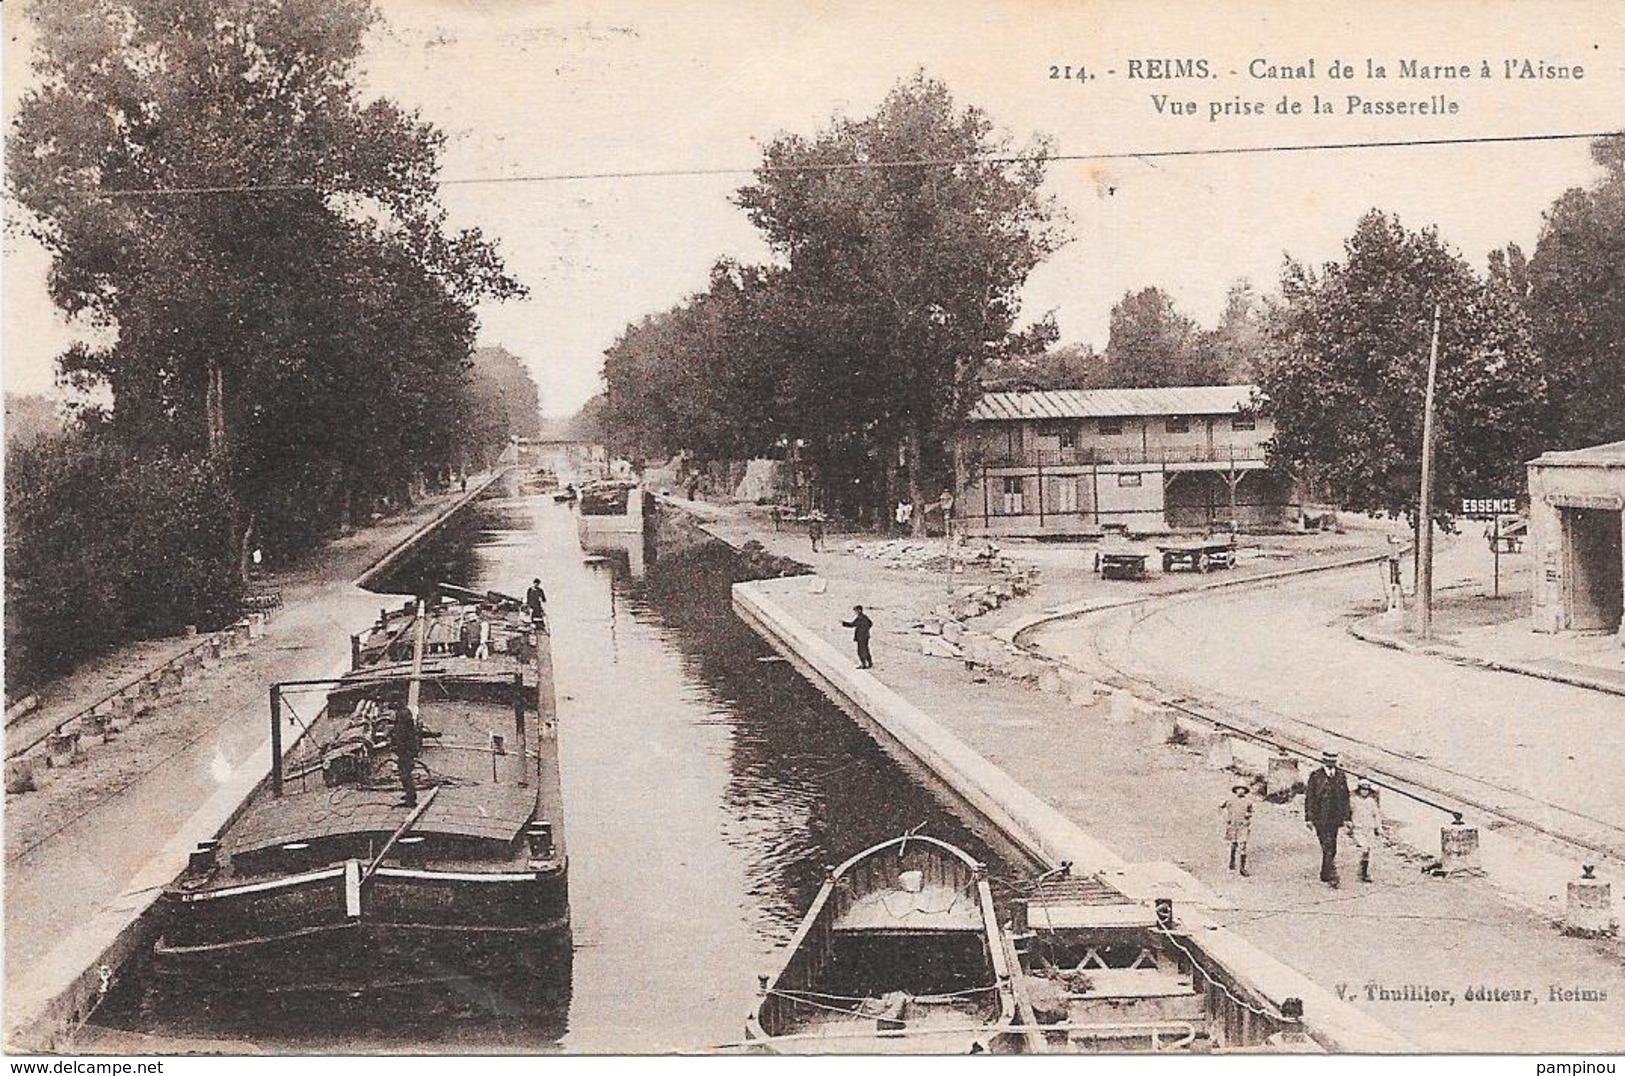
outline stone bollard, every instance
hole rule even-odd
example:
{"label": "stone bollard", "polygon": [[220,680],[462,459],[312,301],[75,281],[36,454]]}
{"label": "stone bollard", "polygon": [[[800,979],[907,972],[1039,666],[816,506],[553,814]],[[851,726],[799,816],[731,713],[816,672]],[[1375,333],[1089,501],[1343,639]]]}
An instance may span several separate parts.
{"label": "stone bollard", "polygon": [[185,637],[192,638],[198,636],[198,626],[195,624],[186,624],[184,630]]}
{"label": "stone bollard", "polygon": [[83,734],[104,743],[111,739],[114,731],[111,712],[99,711],[88,714],[81,718],[79,723]]}
{"label": "stone bollard", "polygon": [[1441,827],[1441,848],[1440,873],[1447,876],[1458,875],[1483,875],[1479,862],[1479,835],[1476,827],[1465,825],[1459,816],[1449,825]]}
{"label": "stone bollard", "polygon": [[137,715],[136,697],[123,692],[112,700],[113,713],[115,724],[120,727],[127,725],[135,719]]}
{"label": "stone bollard", "polygon": [[10,794],[19,794],[36,789],[33,761],[27,758],[6,759],[5,776],[5,793]]}
{"label": "stone bollard", "polygon": [[148,701],[156,699],[160,693],[160,687],[156,679],[144,678],[137,687],[137,699]]}
{"label": "stone bollard", "polygon": [[160,670],[158,676],[158,686],[161,694],[173,694],[178,692],[182,687],[184,680],[184,674],[180,665],[169,665]]}
{"label": "stone bollard", "polygon": [[76,732],[53,732],[47,737],[46,744],[47,766],[55,768],[70,765],[80,757],[80,734]]}
{"label": "stone bollard", "polygon": [[1291,799],[1296,789],[1300,785],[1299,764],[1297,758],[1283,751],[1269,757],[1266,775],[1266,798],[1275,802],[1284,802]]}
{"label": "stone bollard", "polygon": [[266,622],[266,617],[264,611],[256,611],[249,614],[247,619],[249,639],[257,639],[263,636]]}
{"label": "stone bollard", "polygon": [[1205,767],[1212,770],[1221,771],[1229,770],[1235,761],[1232,737],[1218,733],[1209,740],[1204,757]]}
{"label": "stone bollard", "polygon": [[1617,933],[1618,924],[1612,913],[1611,884],[1596,878],[1593,865],[1584,865],[1581,879],[1567,883],[1567,903],[1562,933],[1574,936],[1593,938],[1613,936]]}

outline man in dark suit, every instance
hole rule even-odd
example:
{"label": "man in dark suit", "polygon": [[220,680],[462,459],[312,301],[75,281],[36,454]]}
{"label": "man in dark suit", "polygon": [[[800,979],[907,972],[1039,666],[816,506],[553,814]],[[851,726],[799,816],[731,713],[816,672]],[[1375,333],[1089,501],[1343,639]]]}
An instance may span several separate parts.
{"label": "man in dark suit", "polygon": [[1322,852],[1320,880],[1336,888],[1339,884],[1335,863],[1338,833],[1351,818],[1350,793],[1346,773],[1340,768],[1336,751],[1325,751],[1322,756],[1322,765],[1308,776],[1305,787],[1305,824],[1316,833]]}
{"label": "man in dark suit", "polygon": [[872,621],[865,613],[861,605],[854,605],[854,618],[849,621],[843,621],[842,626],[852,628],[854,633],[854,640],[860,668],[868,669],[873,667],[870,645],[870,638],[872,627]]}

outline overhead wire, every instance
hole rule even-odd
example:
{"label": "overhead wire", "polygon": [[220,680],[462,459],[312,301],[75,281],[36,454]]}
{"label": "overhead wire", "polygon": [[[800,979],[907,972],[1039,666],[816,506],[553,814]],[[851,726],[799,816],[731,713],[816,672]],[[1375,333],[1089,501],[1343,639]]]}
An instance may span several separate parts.
{"label": "overhead wire", "polygon": [[[1042,154],[1036,153],[937,158],[834,162],[817,164],[693,167],[450,177],[433,181],[439,186],[500,185],[638,179],[697,178],[739,175],[842,173],[910,168],[942,168],[981,165],[1137,160],[1149,165],[1152,159],[1240,156],[1267,153],[1297,153],[1555,142],[1599,139],[1621,135],[1620,131],[1595,131],[1471,137],[1316,143],[1103,152]],[[320,192],[323,188],[315,183],[245,183],[189,186],[114,188],[84,193],[110,198],[128,198],[188,195],[261,194]]]}

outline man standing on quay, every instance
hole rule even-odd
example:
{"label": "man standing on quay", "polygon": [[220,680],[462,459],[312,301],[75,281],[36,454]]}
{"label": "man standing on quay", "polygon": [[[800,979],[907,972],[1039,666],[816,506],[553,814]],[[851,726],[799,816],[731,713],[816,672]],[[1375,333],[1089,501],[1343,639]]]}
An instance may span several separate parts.
{"label": "man standing on quay", "polygon": [[1339,769],[1337,752],[1325,751],[1322,757],[1322,767],[1312,772],[1307,779],[1305,787],[1305,824],[1316,832],[1322,854],[1320,880],[1337,889],[1339,883],[1335,862],[1338,834],[1351,817],[1350,793],[1345,771]]}
{"label": "man standing on quay", "polygon": [[870,635],[873,621],[865,614],[862,605],[854,605],[854,619],[847,621],[843,621],[841,626],[853,628],[854,638],[860,668],[869,669],[873,667],[870,645]]}

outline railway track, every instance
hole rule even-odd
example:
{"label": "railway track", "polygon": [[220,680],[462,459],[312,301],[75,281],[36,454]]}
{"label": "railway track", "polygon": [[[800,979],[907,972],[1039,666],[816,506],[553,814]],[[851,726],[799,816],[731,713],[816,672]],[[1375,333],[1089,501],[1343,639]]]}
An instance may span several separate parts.
{"label": "railway track", "polygon": [[[1362,760],[1364,774],[1407,797],[1451,815],[1460,815],[1488,829],[1515,827],[1587,858],[1606,857],[1625,864],[1625,827],[1578,809],[1550,802],[1508,785],[1429,759],[1423,759],[1350,732],[1335,729],[1305,716],[1288,715],[1254,700],[1217,696],[1200,683],[1134,664],[1135,639],[1149,622],[1180,606],[1221,596],[1199,592],[1152,599],[1144,603],[1087,613],[1074,619],[1088,648],[1083,670],[1205,723],[1225,728],[1249,739],[1313,759],[1325,748],[1343,749]],[[1234,588],[1221,593],[1234,597]]]}

